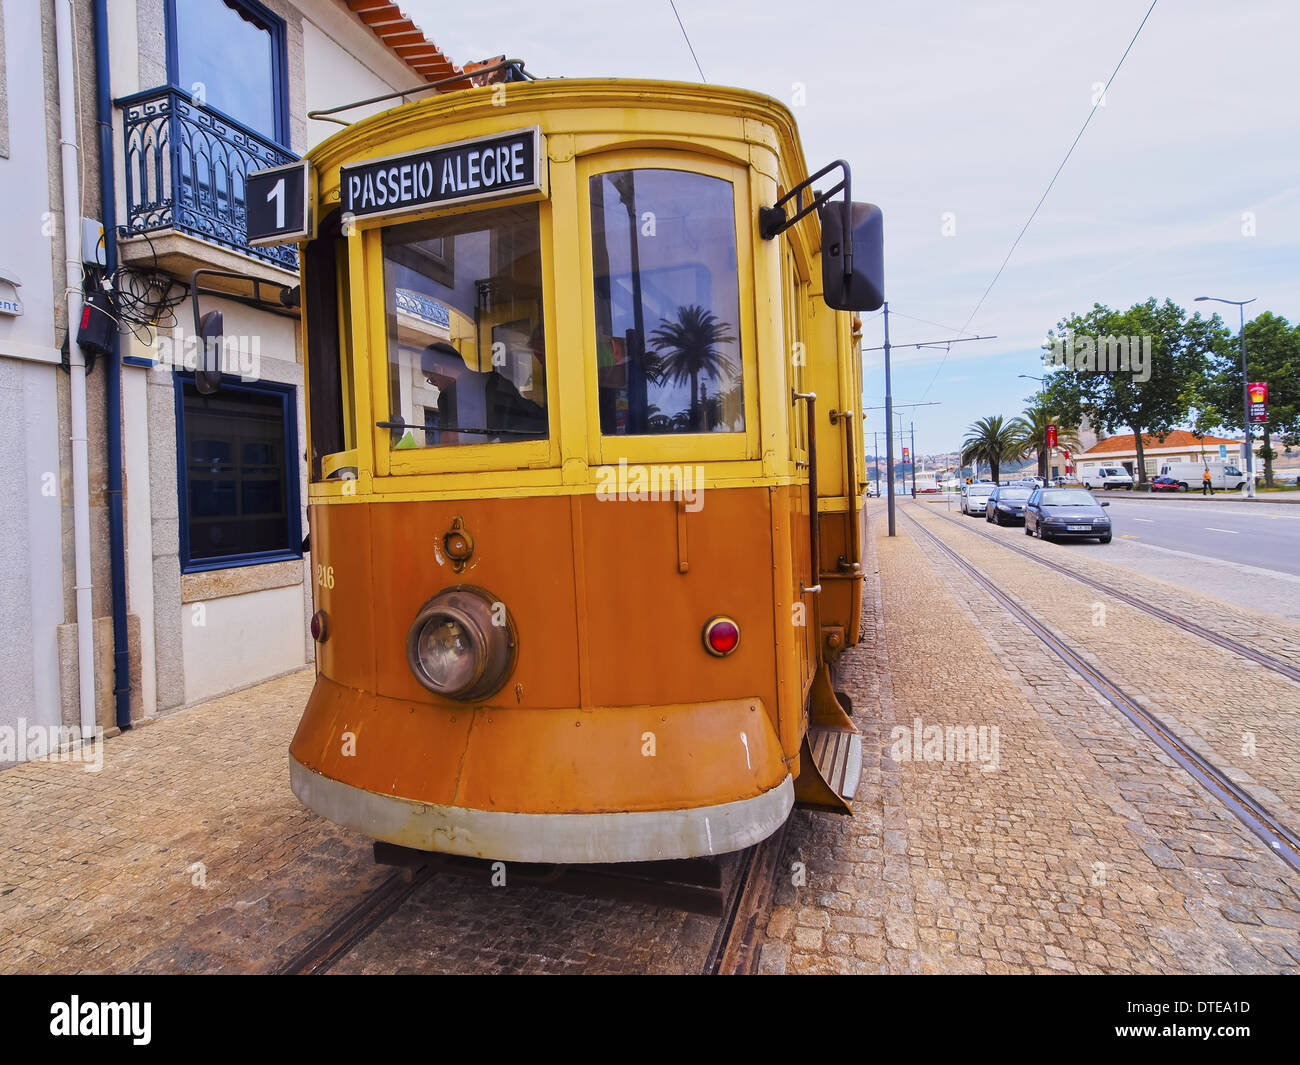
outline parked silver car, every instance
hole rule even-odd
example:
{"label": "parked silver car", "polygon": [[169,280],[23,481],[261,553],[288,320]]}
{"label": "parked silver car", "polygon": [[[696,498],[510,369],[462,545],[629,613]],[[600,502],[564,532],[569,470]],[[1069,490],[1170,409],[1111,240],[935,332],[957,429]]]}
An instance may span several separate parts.
{"label": "parked silver car", "polygon": [[991,483],[982,482],[962,485],[960,505],[962,513],[968,515],[983,515],[988,497],[992,493],[996,486]]}

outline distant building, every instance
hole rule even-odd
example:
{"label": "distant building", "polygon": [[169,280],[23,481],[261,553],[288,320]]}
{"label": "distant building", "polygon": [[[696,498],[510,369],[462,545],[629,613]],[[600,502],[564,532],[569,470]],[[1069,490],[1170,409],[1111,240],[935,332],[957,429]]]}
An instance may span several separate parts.
{"label": "distant building", "polygon": [[[1159,437],[1144,433],[1142,440],[1145,471],[1148,479],[1157,475],[1160,462],[1199,461],[1202,455],[1208,458],[1218,458],[1221,446],[1226,447],[1228,457],[1233,458],[1239,455],[1241,440],[1207,435],[1199,437],[1186,430],[1173,430]],[[1131,475],[1136,477],[1137,454],[1134,434],[1107,437],[1076,457],[1077,463],[1102,460],[1123,466]]]}

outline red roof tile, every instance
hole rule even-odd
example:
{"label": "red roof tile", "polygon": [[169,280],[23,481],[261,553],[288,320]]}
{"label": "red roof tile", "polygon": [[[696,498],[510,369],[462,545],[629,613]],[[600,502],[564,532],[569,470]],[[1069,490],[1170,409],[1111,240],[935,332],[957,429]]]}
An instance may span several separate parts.
{"label": "red roof tile", "polygon": [[[451,62],[391,0],[346,0],[347,7],[364,22],[383,44],[428,81],[433,82],[465,74],[464,70]],[[443,87],[447,91],[471,87],[472,82],[467,74],[462,80],[454,81]]]}
{"label": "red roof tile", "polygon": [[[1160,448],[1198,448],[1203,445],[1216,448],[1221,444],[1239,445],[1242,441],[1208,435],[1199,438],[1187,430],[1173,430],[1158,438],[1149,434],[1143,434],[1143,449]],[[1133,452],[1135,448],[1135,434],[1113,436],[1099,442],[1081,455],[1091,456],[1113,453]]]}

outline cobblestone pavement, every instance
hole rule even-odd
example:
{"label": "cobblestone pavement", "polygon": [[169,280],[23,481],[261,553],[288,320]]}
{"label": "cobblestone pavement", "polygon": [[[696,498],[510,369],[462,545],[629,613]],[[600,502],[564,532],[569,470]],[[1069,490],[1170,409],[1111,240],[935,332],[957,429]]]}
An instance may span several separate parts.
{"label": "cobblestone pavement", "polygon": [[[1200,558],[1193,562],[1175,558],[1176,566],[1157,571],[1135,573],[1130,556],[1122,554],[1126,546],[1118,538],[1106,546],[1093,541],[1049,543],[1025,535],[1022,526],[998,527],[935,502],[916,503],[918,517],[943,515],[967,528],[1008,540],[1013,546],[1039,554],[1078,573],[1112,585],[1186,619],[1250,645],[1278,659],[1300,666],[1300,620],[1285,617],[1272,608],[1273,600],[1287,597],[1292,610],[1300,613],[1300,579],[1270,571],[1267,576],[1242,577],[1217,560]],[[1237,582],[1237,591],[1261,602],[1253,606],[1247,601],[1227,600],[1220,594],[1225,572]],[[1188,587],[1202,572],[1219,567],[1216,587]]]}
{"label": "cobblestone pavement", "polygon": [[[839,680],[853,698],[867,753],[855,816],[836,820],[797,815],[785,859],[806,866],[807,886],[782,885],[768,925],[761,966],[768,972],[1293,972],[1300,963],[1300,881],[1235,819],[934,547],[920,545],[904,519],[894,540],[883,537],[882,503],[872,509],[876,597],[867,605],[868,648],[846,657]],[[978,759],[929,761],[895,745],[895,725],[910,733],[930,725],[998,728],[998,769],[986,771]]]}
{"label": "cobblestone pavement", "polygon": [[[1006,549],[939,518],[928,508],[917,506],[907,511],[922,518],[932,531],[1053,629],[1076,651],[1103,670],[1126,691],[1141,695],[1154,712],[1288,825],[1300,826],[1300,685],[1055,571],[1027,562]],[[1268,627],[1241,608],[1231,608],[1163,587],[1158,583],[1100,567],[1090,562],[1085,573],[1187,619],[1300,665],[1300,638],[1283,623]],[[1020,527],[1000,527],[974,521],[975,528],[1053,561],[1070,560],[1069,546],[1027,538]]]}
{"label": "cobblestone pavement", "polygon": [[372,866],[368,842],[340,831],[303,808],[288,789],[286,750],[313,676],[306,670],[163,718],[105,742],[103,770],[92,774],[74,762],[30,762],[0,772],[0,972],[266,971],[287,956],[285,944],[344,913],[386,875]]}
{"label": "cobblestone pavement", "polygon": [[[307,670],[189,709],[107,741],[102,772],[88,773],[76,762],[31,762],[0,772],[0,972],[268,972],[287,961],[389,876],[390,870],[374,866],[370,841],[322,820],[300,805],[288,787],[287,748],[314,676]],[[436,877],[419,888],[387,922],[335,968],[340,972],[694,972],[703,964],[717,920],[644,905],[578,898],[524,886],[492,887],[461,878]]]}
{"label": "cobblestone pavement", "polygon": [[[898,539],[887,540],[874,519],[864,645],[844,657],[839,684],[851,693],[867,751],[857,813],[849,819],[796,813],[760,965],[766,972],[1277,972],[1300,966],[1300,882],[1246,830],[932,546],[918,543],[900,519]],[[0,773],[0,972],[268,972],[290,958],[390,875],[373,864],[369,841],[323,821],[301,807],[288,789],[285,751],[313,678],[307,670],[170,716],[107,742],[103,772],[87,773],[78,763],[30,762]],[[434,877],[334,967],[334,972],[503,972],[663,973],[699,971],[714,934],[715,920],[646,905],[568,896],[516,883],[498,889],[471,879]],[[922,725],[986,727],[984,757],[935,761],[894,747],[896,725],[911,735],[917,718]],[[980,566],[1006,566],[1005,579],[1038,586],[1037,566],[957,530],[948,530]],[[1066,615],[1081,609],[1066,577],[1043,600]],[[1216,736],[1214,714],[1200,707],[1207,742]],[[1108,628],[1135,624],[1108,607]],[[1251,765],[1261,786],[1281,787]],[[1206,686],[1221,681],[1203,662]]]}
{"label": "cobblestone pavement", "polygon": [[359,943],[330,970],[333,974],[426,973],[540,974],[563,973],[591,975],[700,973],[719,924],[717,919],[648,905],[562,895],[538,887],[509,885],[507,868],[507,885],[500,888],[461,877],[436,877],[422,886],[371,935]]}

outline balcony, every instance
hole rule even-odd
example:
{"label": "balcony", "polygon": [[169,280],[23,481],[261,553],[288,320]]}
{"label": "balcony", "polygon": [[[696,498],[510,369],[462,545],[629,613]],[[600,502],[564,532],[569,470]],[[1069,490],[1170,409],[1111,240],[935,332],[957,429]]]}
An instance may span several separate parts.
{"label": "balcony", "polygon": [[[199,266],[213,266],[276,279],[280,271],[298,273],[298,255],[295,246],[251,247],[245,241],[245,176],[250,172],[294,161],[297,157],[259,134],[173,88],[162,87],[117,100],[123,112],[127,217],[119,232],[122,262],[146,268],[156,266],[183,277]],[[260,262],[276,269],[274,274],[256,267]]]}

